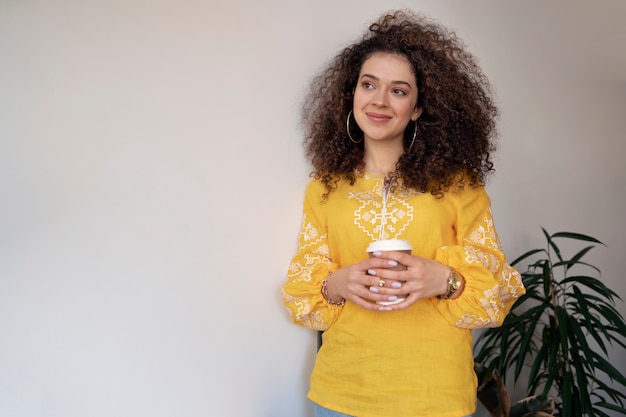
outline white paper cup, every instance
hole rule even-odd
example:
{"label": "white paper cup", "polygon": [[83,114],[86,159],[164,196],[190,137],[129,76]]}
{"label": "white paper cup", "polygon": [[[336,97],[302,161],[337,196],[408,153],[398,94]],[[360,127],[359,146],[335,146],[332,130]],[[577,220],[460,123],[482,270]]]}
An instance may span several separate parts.
{"label": "white paper cup", "polygon": [[[366,250],[370,257],[373,257],[373,252],[377,251],[386,252],[394,251],[397,252],[401,252],[411,254],[412,248],[411,244],[407,240],[393,239],[381,240],[370,243]],[[387,305],[396,304],[404,301],[405,297],[398,297],[398,299],[394,301],[378,301],[375,303],[382,305]],[[397,267],[391,268],[394,270],[406,270],[406,266],[398,263]]]}
{"label": "white paper cup", "polygon": [[412,247],[409,241],[405,240],[395,239],[391,239],[387,240],[383,240],[375,241],[370,243],[366,250],[370,255],[376,251],[396,251],[408,253],[411,253]]}

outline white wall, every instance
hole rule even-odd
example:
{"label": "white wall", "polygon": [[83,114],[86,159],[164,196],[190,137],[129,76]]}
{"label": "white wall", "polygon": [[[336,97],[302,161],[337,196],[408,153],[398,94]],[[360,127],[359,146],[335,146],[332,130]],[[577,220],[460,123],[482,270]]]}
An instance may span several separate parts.
{"label": "white wall", "polygon": [[[309,78],[345,43],[354,39],[383,10],[376,1],[313,2],[240,0],[227,2],[155,1],[0,0],[0,415],[13,417],[186,416],[307,416],[311,408],[304,398],[314,354],[315,334],[291,324],[278,293],[296,244],[303,191],[309,169],[303,158],[297,112]],[[386,2],[387,8],[414,6],[454,28],[481,60],[496,89],[502,112],[498,173],[489,185],[499,232],[510,258],[541,242],[540,227],[590,233],[608,244],[595,255],[608,284],[626,296],[622,256],[626,253],[624,135],[626,131],[626,61],[624,56],[626,4],[620,0],[565,2],[438,1]],[[613,361],[626,373],[623,356]]]}

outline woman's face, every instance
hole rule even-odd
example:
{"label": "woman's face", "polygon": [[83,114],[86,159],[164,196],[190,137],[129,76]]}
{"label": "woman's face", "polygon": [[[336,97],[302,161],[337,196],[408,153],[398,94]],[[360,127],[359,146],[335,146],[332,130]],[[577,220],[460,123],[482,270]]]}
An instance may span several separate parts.
{"label": "woman's face", "polygon": [[416,106],[418,95],[416,79],[410,64],[406,58],[401,55],[379,52],[370,56],[362,65],[354,94],[353,111],[356,122],[363,132],[366,142],[398,142],[402,144],[404,131],[408,123],[415,120],[420,116],[422,109]]}

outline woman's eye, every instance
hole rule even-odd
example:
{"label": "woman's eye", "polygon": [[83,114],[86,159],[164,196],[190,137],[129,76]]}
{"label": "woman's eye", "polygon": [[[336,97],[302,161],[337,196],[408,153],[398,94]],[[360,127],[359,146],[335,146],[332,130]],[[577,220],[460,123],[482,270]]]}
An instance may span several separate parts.
{"label": "woman's eye", "polygon": [[394,94],[401,95],[406,95],[406,92],[404,90],[397,88],[399,89],[394,89],[393,92]]}
{"label": "woman's eye", "polygon": [[362,86],[366,89],[370,89],[374,87],[374,85],[370,82],[363,82]]}

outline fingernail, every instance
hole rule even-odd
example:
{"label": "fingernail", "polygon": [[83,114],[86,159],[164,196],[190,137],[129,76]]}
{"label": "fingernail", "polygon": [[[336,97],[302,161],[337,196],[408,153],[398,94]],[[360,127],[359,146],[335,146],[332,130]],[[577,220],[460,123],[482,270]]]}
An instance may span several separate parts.
{"label": "fingernail", "polygon": [[378,257],[382,256],[382,251],[377,251],[379,250],[373,252],[374,257],[375,256]]}
{"label": "fingernail", "polygon": [[370,285],[369,290],[374,293],[379,293],[379,288],[375,286],[371,286]]}
{"label": "fingernail", "polygon": [[389,260],[388,263],[389,265],[394,267],[398,265],[398,262],[397,262],[393,260]]}
{"label": "fingernail", "polygon": [[368,269],[368,271],[367,271],[369,275],[376,275],[376,271],[372,269]]}
{"label": "fingernail", "polygon": [[389,296],[387,300],[390,301],[395,301],[397,300],[397,296],[393,295],[391,296]]}
{"label": "fingernail", "polygon": [[394,288],[398,289],[402,287],[402,283],[398,282],[394,282],[391,284],[392,288]]}

